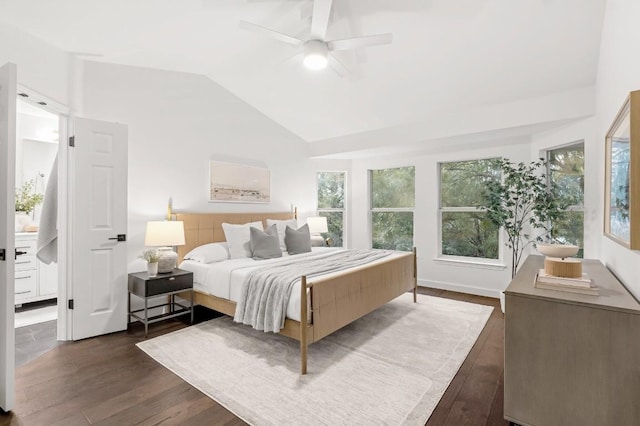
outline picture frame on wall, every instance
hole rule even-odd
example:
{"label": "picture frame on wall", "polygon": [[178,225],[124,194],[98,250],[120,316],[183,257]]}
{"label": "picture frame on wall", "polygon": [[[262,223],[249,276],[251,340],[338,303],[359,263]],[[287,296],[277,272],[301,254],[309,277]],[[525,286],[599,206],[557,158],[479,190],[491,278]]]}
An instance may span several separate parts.
{"label": "picture frame on wall", "polygon": [[209,160],[209,202],[248,203],[270,203],[270,173],[269,169],[265,168],[236,163],[213,160]]}
{"label": "picture frame on wall", "polygon": [[640,250],[640,90],[631,92],[615,118],[606,136],[605,161],[605,190],[604,235],[631,250]]}

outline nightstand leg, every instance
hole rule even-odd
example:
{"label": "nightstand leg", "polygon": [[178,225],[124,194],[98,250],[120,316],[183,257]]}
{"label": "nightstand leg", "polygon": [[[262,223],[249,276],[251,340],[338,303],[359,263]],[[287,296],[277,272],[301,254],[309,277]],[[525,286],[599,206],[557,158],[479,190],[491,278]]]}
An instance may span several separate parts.
{"label": "nightstand leg", "polygon": [[127,310],[128,314],[127,319],[127,330],[131,321],[131,294],[132,293],[128,292],[128,301]]}
{"label": "nightstand leg", "polygon": [[147,337],[148,333],[148,302],[146,296],[144,299],[144,314],[145,322],[144,320],[145,328],[145,338]]}
{"label": "nightstand leg", "polygon": [[191,293],[190,301],[191,319],[191,324],[193,324],[194,318],[194,295],[193,288],[190,293]]}

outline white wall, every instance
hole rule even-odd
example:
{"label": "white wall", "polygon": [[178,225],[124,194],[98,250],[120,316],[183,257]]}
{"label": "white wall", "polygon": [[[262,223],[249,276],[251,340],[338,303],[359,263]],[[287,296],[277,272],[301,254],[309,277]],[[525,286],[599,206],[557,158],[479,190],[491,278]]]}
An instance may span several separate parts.
{"label": "white wall", "polygon": [[[608,0],[602,36],[597,83],[597,139],[600,143],[597,147],[601,165],[598,174],[600,183],[599,187],[603,189],[604,169],[604,139],[607,131],[623,102],[630,91],[640,90],[640,57],[637,53],[640,36],[640,2],[636,0]],[[640,299],[640,251],[631,251],[617,244],[605,237],[601,237],[601,260],[625,283],[627,287],[636,297]],[[604,215],[600,207],[600,218]],[[637,191],[632,196],[640,196]]]}
{"label": "white wall", "polygon": [[[306,143],[206,77],[197,75],[91,62],[86,62],[84,69],[85,78],[83,106],[85,117],[128,124],[129,142],[129,178],[128,193],[129,227],[128,232],[130,269],[140,269],[140,264],[134,260],[143,247],[145,221],[163,219],[169,197],[173,199],[173,209],[182,211],[211,212],[287,211],[297,205],[302,218],[314,214],[316,201],[315,184],[315,168],[307,156]],[[271,172],[271,204],[208,203],[208,175],[210,158],[267,166]]]}
{"label": "white wall", "polygon": [[69,106],[69,73],[70,55],[63,51],[35,37],[28,35],[12,26],[0,22],[0,66],[9,61],[17,64],[18,72],[18,83],[36,91],[61,104]]}
{"label": "white wall", "polygon": [[507,286],[511,279],[510,262],[510,253],[504,246],[501,262],[504,266],[499,268],[467,263],[456,263],[437,261],[439,249],[438,220],[438,199],[439,195],[438,180],[438,163],[496,157],[507,157],[516,162],[523,161],[528,162],[530,158],[529,138],[501,142],[501,146],[478,148],[470,148],[454,151],[443,146],[431,153],[404,157],[354,160],[352,166],[351,201],[352,209],[351,246],[355,248],[370,248],[369,207],[369,197],[368,170],[375,169],[408,166],[415,166],[416,176],[416,203],[414,213],[414,229],[415,243],[418,254],[418,275],[419,285],[494,297]]}

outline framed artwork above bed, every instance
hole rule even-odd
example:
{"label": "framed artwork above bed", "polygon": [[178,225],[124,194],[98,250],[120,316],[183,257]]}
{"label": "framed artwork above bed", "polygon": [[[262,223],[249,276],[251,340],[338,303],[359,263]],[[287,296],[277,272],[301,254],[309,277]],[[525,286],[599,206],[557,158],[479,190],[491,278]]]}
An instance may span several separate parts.
{"label": "framed artwork above bed", "polygon": [[209,202],[253,203],[270,203],[270,171],[266,168],[244,165],[244,164],[210,160],[209,163],[210,177],[209,184]]}

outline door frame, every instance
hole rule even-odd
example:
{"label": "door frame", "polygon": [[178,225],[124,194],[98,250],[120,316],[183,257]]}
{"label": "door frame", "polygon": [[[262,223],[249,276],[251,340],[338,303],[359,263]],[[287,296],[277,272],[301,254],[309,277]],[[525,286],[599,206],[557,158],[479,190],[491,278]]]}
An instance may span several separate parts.
{"label": "door frame", "polygon": [[[68,137],[70,133],[71,113],[68,107],[34,90],[23,85],[18,82],[17,87],[17,92],[21,100],[27,102],[36,107],[59,116],[58,168],[58,204],[57,208],[58,222],[58,270],[57,315],[57,340],[62,341],[71,340],[72,334],[72,315],[67,308],[67,302],[70,298],[71,290],[70,276],[68,272],[72,259],[70,259],[70,246],[71,242],[70,235],[72,229],[68,206],[69,202],[69,151]],[[14,144],[18,143],[16,138]],[[26,97],[19,94],[26,94]]]}

